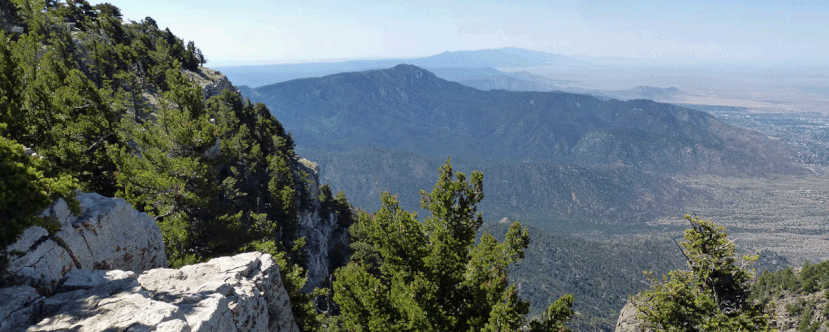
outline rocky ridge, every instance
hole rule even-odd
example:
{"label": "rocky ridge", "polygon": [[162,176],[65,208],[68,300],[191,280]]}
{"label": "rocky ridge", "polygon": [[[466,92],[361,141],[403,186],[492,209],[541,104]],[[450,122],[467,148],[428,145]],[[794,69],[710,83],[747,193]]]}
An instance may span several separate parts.
{"label": "rocky ridge", "polygon": [[[113,327],[133,331],[297,331],[287,294],[282,284],[278,267],[271,256],[263,253],[251,253],[213,259],[208,262],[184,267],[178,270],[166,269],[167,262],[161,233],[153,218],[134,209],[128,202],[91,193],[78,193],[76,199],[80,202],[81,212],[74,216],[62,198],[41,213],[42,217],[53,220],[58,230],[51,233],[43,227],[30,227],[6,250],[10,272],[19,277],[23,285],[0,290],[0,298],[9,299],[0,304],[0,332],[25,330],[34,331],[75,330],[80,331],[98,331]],[[304,290],[310,291],[328,279],[332,269],[330,256],[335,251],[348,250],[348,229],[339,225],[336,213],[327,212],[319,200],[318,169],[315,163],[297,157],[295,167],[307,180],[307,198],[299,204],[298,236],[306,239],[308,281]],[[198,72],[187,72],[189,78],[201,87],[206,99],[228,89],[239,91],[219,72],[202,67]]]}
{"label": "rocky ridge", "polygon": [[61,228],[53,234],[38,226],[29,227],[16,242],[7,248],[10,272],[17,274],[22,285],[0,289],[0,332],[25,331],[103,331],[112,328],[127,331],[298,331],[292,312],[289,297],[282,284],[278,266],[270,255],[257,252],[217,258],[204,263],[186,266],[176,270],[166,268],[166,256],[160,230],[150,215],[139,212],[124,200],[104,197],[96,194],[80,193],[76,195],[82,211],[74,216],[62,198],[41,213],[41,217],[54,219]]}
{"label": "rocky ridge", "polygon": [[92,193],[80,193],[75,197],[80,203],[81,212],[74,216],[62,198],[41,213],[42,217],[52,219],[59,225],[60,229],[52,235],[43,227],[34,226],[27,229],[17,242],[7,248],[9,263],[9,272],[18,275],[27,285],[37,288],[41,294],[49,294],[54,290],[57,282],[70,272],[77,269],[98,270],[120,269],[138,274],[149,269],[168,266],[161,233],[153,218],[145,213],[138,212],[127,202],[121,199],[108,198]]}
{"label": "rocky ridge", "polygon": [[292,315],[289,298],[282,285],[278,267],[270,255],[256,252],[217,258],[204,263],[187,266],[177,270],[163,268],[150,270],[139,275],[130,271],[73,270],[60,280],[51,297],[40,296],[33,287],[24,285],[0,290],[0,295],[10,300],[0,304],[0,331],[108,331],[112,329],[123,331],[167,331],[171,332],[206,331],[298,331]]}
{"label": "rocky ridge", "polygon": [[[318,199],[313,199],[301,210],[298,216],[298,229],[300,237],[304,237],[306,242],[307,270],[307,282],[302,291],[310,291],[319,286],[332,274],[335,267],[331,259],[334,253],[340,254],[349,250],[349,236],[348,229],[339,225],[339,219],[336,213],[325,211]],[[319,169],[316,163],[303,159],[298,159],[302,170],[308,174],[310,197],[319,197],[320,193],[319,186]]]}

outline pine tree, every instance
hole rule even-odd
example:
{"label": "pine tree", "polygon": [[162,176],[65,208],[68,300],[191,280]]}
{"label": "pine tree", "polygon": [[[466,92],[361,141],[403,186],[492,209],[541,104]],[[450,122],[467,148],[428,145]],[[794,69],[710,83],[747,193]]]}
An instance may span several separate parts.
{"label": "pine tree", "polygon": [[[38,212],[47,207],[60,197],[66,198],[77,213],[77,202],[71,199],[73,190],[77,188],[78,184],[74,178],[65,175],[57,178],[48,177],[44,175],[45,161],[38,156],[30,156],[26,154],[23,146],[10,139],[0,136],[0,222],[0,248],[4,248],[14,242],[15,238],[27,227],[39,222],[35,216]],[[5,124],[0,124],[0,129],[4,128]]]}
{"label": "pine tree", "polygon": [[114,165],[108,157],[104,148],[106,144],[117,144],[118,119],[120,115],[113,111],[104,95],[81,71],[75,69],[71,58],[63,55],[67,50],[57,41],[46,47],[42,46],[39,36],[26,35],[14,41],[0,32],[0,121],[8,125],[5,134],[39,153],[46,158],[49,167],[48,176],[70,175],[79,179],[83,191],[94,191],[105,195],[114,193]]}
{"label": "pine tree", "polygon": [[[5,271],[7,265],[5,248],[16,241],[17,237],[28,227],[34,225],[42,226],[51,232],[57,231],[57,226],[42,218],[38,218],[36,214],[51,204],[59,197],[65,198],[73,212],[79,213],[79,203],[74,199],[73,190],[77,188],[79,182],[70,176],[50,177],[44,175],[45,163],[39,156],[28,156],[23,146],[8,138],[0,136],[0,287],[5,287],[8,280]],[[5,124],[0,123],[0,132],[5,128]]]}
{"label": "pine tree", "polygon": [[220,127],[212,123],[205,111],[200,89],[189,83],[179,71],[169,70],[166,74],[170,91],[166,92],[156,115],[156,121],[146,121],[140,125],[134,125],[128,138],[136,143],[135,149],[122,148],[112,155],[119,169],[118,182],[124,189],[118,194],[154,217],[162,230],[169,261],[175,266],[191,263],[209,254],[218,244],[211,241],[211,234],[227,231],[229,225],[212,229],[213,224],[222,222],[234,224],[234,215],[220,215],[213,200],[220,195],[221,184],[217,182],[217,159],[211,159],[207,151],[214,146],[221,135]]}
{"label": "pine tree", "polygon": [[[525,317],[530,305],[518,296],[516,287],[508,283],[508,267],[523,257],[523,251],[529,243],[529,234],[518,222],[512,225],[503,243],[486,232],[476,246],[476,233],[483,223],[481,214],[477,213],[476,205],[483,197],[482,173],[473,172],[468,183],[465,175],[461,173],[454,174],[449,161],[440,170],[439,179],[431,193],[421,192],[423,208],[432,212],[423,224],[417,220],[416,214],[401,209],[395,197],[388,193],[382,195],[382,208],[373,216],[363,213],[353,227],[356,238],[352,261],[335,272],[334,301],[340,305],[342,314],[339,320],[345,330],[354,331],[516,331],[527,323]],[[541,331],[544,327],[559,328],[560,324],[537,325]],[[568,319],[569,315],[547,317],[561,321]]]}
{"label": "pine tree", "polygon": [[[687,259],[689,271],[672,271],[660,281],[652,279],[650,288],[631,299],[641,313],[640,317],[646,320],[652,328],[668,331],[771,331],[764,305],[755,303],[749,300],[749,288],[753,273],[744,266],[738,266],[734,251],[734,243],[728,239],[725,228],[710,221],[692,217],[685,215],[692,227],[686,231],[681,246]],[[750,263],[757,259],[757,256],[744,256],[743,263]]]}

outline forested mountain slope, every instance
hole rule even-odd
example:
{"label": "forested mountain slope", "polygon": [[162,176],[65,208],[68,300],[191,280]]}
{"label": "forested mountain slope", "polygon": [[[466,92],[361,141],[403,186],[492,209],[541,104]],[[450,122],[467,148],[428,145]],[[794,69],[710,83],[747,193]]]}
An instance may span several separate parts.
{"label": "forested mountain slope", "polygon": [[[551,299],[563,294],[572,293],[576,299],[573,309],[577,312],[570,325],[577,331],[611,331],[621,308],[627,301],[627,296],[647,288],[642,271],[652,271],[659,275],[682,266],[683,260],[682,255],[671,241],[664,238],[636,237],[625,243],[607,243],[589,240],[561,233],[549,233],[531,228],[532,237],[524,259],[512,268],[510,278],[518,287],[519,293],[530,301],[532,314],[539,314]],[[509,222],[486,225],[483,229],[501,238],[508,231]]]}
{"label": "forested mountain slope", "polygon": [[[558,229],[561,222],[581,224],[593,222],[612,225],[635,225],[659,216],[683,214],[682,205],[694,198],[707,197],[708,193],[681,184],[669,177],[628,167],[592,167],[556,162],[507,160],[487,162],[452,155],[452,163],[460,169],[484,172],[486,197],[480,204],[488,221],[495,221],[508,217],[526,222],[548,231]],[[349,200],[369,211],[379,207],[378,195],[385,190],[401,194],[401,203],[409,209],[419,210],[419,199],[405,194],[417,192],[434,184],[430,172],[446,161],[446,156],[429,156],[405,151],[376,148],[367,148],[338,153],[307,149],[302,153],[320,164],[320,181],[349,193]]]}
{"label": "forested mountain slope", "polygon": [[[241,91],[253,100],[265,103],[300,143],[297,150],[320,163],[322,182],[347,191],[354,202],[367,209],[378,208],[376,198],[383,189],[402,194],[430,187],[428,170],[438,168],[448,155],[462,168],[483,170],[488,180],[486,190],[488,197],[482,204],[489,213],[488,218],[515,217],[549,230],[548,225],[558,221],[639,224],[659,216],[681,215],[689,197],[704,195],[697,190],[678,184],[672,176],[707,174],[743,176],[762,176],[770,174],[799,174],[806,171],[792,163],[792,150],[784,144],[759,134],[727,125],[706,113],[644,100],[622,101],[601,99],[586,95],[557,92],[482,91],[441,79],[427,71],[410,65],[400,65],[393,68],[302,79]],[[403,197],[402,204],[410,209],[418,209],[418,201]]]}
{"label": "forested mountain slope", "polygon": [[[26,226],[37,224],[53,230],[50,221],[34,216],[57,196],[65,197],[74,207],[72,189],[124,198],[140,211],[148,213],[161,228],[169,264],[176,267],[215,257],[256,250],[274,254],[300,321],[314,319],[311,298],[299,291],[305,282],[304,268],[310,269],[314,287],[329,275],[328,252],[339,246],[340,263],[348,255],[346,231],[351,215],[343,195],[335,197],[327,187],[319,188],[312,165],[294,153],[294,140],[263,104],[250,104],[220,73],[201,67],[206,60],[193,42],[186,43],[148,17],[138,22],[123,22],[119,8],[107,3],[93,6],[84,0],[64,1],[17,0],[0,2],[0,169],[4,170],[0,192],[0,284],[14,283],[16,278],[5,274],[6,245],[13,242]],[[326,233],[312,228],[325,224]]]}
{"label": "forested mountain slope", "polygon": [[400,65],[390,69],[333,75],[320,78],[303,79],[257,88],[251,98],[269,105],[276,116],[283,118],[290,131],[309,148],[339,151],[361,147],[378,147],[398,149],[432,155],[452,155],[487,160],[557,161],[587,165],[622,165],[662,173],[702,173],[728,175],[735,174],[750,175],[798,171],[789,161],[786,147],[759,134],[731,127],[705,113],[684,108],[642,100],[624,102],[615,100],[604,101],[587,95],[553,92],[482,91],[444,80],[425,70],[410,65]]}

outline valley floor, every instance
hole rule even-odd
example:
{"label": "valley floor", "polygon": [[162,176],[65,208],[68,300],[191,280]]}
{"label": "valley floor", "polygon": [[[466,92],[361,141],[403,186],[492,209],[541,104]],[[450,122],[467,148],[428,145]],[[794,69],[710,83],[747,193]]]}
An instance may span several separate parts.
{"label": "valley floor", "polygon": [[[721,224],[728,228],[729,237],[745,252],[758,252],[764,250],[771,250],[785,257],[795,266],[800,265],[805,261],[818,262],[829,260],[829,181],[829,175],[825,168],[819,168],[813,175],[803,176],[777,176],[769,178],[741,178],[708,176],[692,178],[676,178],[679,182],[708,194],[698,198],[686,207],[687,213],[693,213]],[[651,226],[687,226],[682,216],[663,218],[647,223]],[[681,233],[664,235],[680,237]]]}

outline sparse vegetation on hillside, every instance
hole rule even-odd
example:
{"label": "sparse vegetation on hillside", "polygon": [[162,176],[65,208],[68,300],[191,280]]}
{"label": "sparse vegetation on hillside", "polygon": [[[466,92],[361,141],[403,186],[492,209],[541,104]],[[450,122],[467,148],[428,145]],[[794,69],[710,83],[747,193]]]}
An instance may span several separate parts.
{"label": "sparse vegetation on hillside", "polygon": [[829,329],[829,262],[814,264],[807,262],[800,268],[795,269],[789,268],[776,271],[768,271],[760,275],[751,288],[752,298],[756,301],[774,306],[774,324],[782,330],[788,326],[796,326],[797,331],[816,331],[823,326]]}
{"label": "sparse vegetation on hillside", "polygon": [[[520,296],[530,302],[530,316],[539,315],[555,298],[570,292],[576,299],[573,306],[575,313],[568,325],[575,331],[613,331],[621,308],[625,305],[628,296],[648,288],[644,282],[648,280],[640,271],[654,271],[657,275],[682,267],[684,259],[669,238],[627,236],[624,242],[612,243],[586,239],[567,234],[549,233],[530,227],[530,242],[523,259],[510,268],[510,280],[517,285]],[[486,224],[482,229],[502,239],[510,224]]]}

